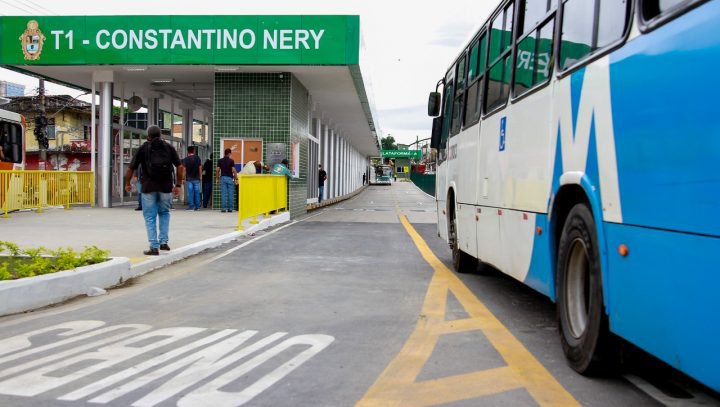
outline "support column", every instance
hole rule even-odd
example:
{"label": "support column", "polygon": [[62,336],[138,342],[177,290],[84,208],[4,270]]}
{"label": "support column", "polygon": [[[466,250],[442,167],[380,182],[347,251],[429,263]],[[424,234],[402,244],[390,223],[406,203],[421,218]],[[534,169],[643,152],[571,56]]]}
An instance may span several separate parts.
{"label": "support column", "polygon": [[348,166],[346,153],[347,147],[347,142],[343,133],[342,143],[341,146],[342,147],[341,154],[342,171],[343,175],[341,187],[341,195],[345,195],[347,186],[347,166]]}
{"label": "support column", "polygon": [[328,135],[328,130],[327,125],[323,123],[321,126],[321,162],[327,171],[329,170],[328,161],[329,144]]}
{"label": "support column", "polygon": [[[181,103],[182,114],[183,118],[182,125],[182,137],[185,149],[193,144],[193,118],[194,106],[189,104]],[[184,156],[186,154],[179,153]]]}
{"label": "support column", "polygon": [[341,196],[345,195],[345,185],[347,185],[347,161],[345,158],[345,137],[341,136],[340,139],[340,154],[337,155],[340,157],[340,174],[342,175],[340,178],[340,187],[338,190],[338,195]]}
{"label": "support column", "polygon": [[157,95],[149,96],[148,105],[148,126],[155,125],[159,125],[160,110],[159,103],[160,99]]}
{"label": "support column", "polygon": [[337,136],[334,130],[330,129],[329,131],[331,143],[330,158],[333,177],[330,184],[331,188],[331,197],[334,198],[337,196],[337,185],[339,177],[339,174],[337,170]]}
{"label": "support column", "polygon": [[97,175],[98,197],[97,202],[99,207],[104,208],[108,208],[112,206],[112,199],[111,195],[112,189],[112,166],[112,118],[113,96],[113,86],[112,82],[100,82],[101,99],[100,106],[100,127],[98,149],[98,170]]}

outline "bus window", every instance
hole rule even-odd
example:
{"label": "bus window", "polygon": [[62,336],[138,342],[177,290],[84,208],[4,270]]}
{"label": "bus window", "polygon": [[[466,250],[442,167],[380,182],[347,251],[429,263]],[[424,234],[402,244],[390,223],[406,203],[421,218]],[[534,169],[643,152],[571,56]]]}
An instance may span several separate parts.
{"label": "bus window", "polygon": [[628,22],[628,0],[602,0],[597,7],[594,3],[583,0],[565,0],[563,7],[562,28],[560,52],[560,67],[564,70],[574,65],[578,61],[597,49],[610,45],[622,38]]}
{"label": "bus window", "polygon": [[471,46],[469,55],[468,70],[468,82],[472,82],[476,78],[478,74],[478,69],[477,65],[478,61],[479,43],[475,41]]}
{"label": "bus window", "polygon": [[468,72],[474,72],[470,70],[474,68],[475,76],[470,75],[469,82],[470,84],[466,93],[466,104],[464,122],[466,127],[473,124],[479,120],[481,112],[483,89],[483,83],[485,64],[486,36],[484,33],[480,38],[478,42],[474,43],[471,49]]}
{"label": "bus window", "polygon": [[513,3],[510,3],[505,9],[496,16],[491,25],[489,49],[489,56],[488,60],[490,65],[487,83],[485,106],[486,113],[497,107],[504,105],[509,94],[510,76],[512,69],[512,63],[511,44],[513,21]]}
{"label": "bus window", "polygon": [[693,0],[642,0],[642,16],[645,21],[651,20],[657,17],[671,12],[680,8],[682,5],[690,3]]}
{"label": "bus window", "polygon": [[462,123],[463,102],[463,98],[465,79],[465,58],[462,58],[457,65],[457,70],[456,79],[457,83],[455,91],[453,106],[451,127],[450,134],[451,136],[459,133]]}
{"label": "bus window", "polygon": [[22,162],[22,128],[19,124],[2,121],[0,123],[0,160],[5,162],[20,163]]}
{"label": "bus window", "polygon": [[444,105],[443,114],[443,121],[441,135],[440,145],[440,149],[444,149],[446,147],[447,141],[449,135],[450,127],[450,123],[452,115],[454,89],[453,82],[451,81],[445,85],[445,94],[443,100]]}
{"label": "bus window", "polygon": [[594,4],[582,0],[567,0],[563,7],[562,38],[560,51],[561,65],[561,69],[566,69],[591,52],[592,48],[593,24],[593,16]]}
{"label": "bus window", "polygon": [[554,18],[552,18],[543,25],[532,31],[518,43],[515,75],[514,90],[515,96],[520,95],[535,86],[548,80],[550,73],[553,45]]}
{"label": "bus window", "polygon": [[622,37],[625,30],[626,20],[625,15],[627,7],[627,0],[600,0],[597,34],[597,43],[594,48],[601,48],[610,45]]}

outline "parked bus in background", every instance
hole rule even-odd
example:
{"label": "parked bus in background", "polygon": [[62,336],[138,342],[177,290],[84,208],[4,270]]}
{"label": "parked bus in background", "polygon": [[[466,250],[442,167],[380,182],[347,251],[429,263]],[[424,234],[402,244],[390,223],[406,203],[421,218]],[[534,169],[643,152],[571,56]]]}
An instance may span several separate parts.
{"label": "parked bus in background", "polygon": [[393,177],[393,170],[392,166],[382,164],[374,166],[374,178],[373,184],[380,185],[378,184],[386,185],[390,185]]}
{"label": "parked bus in background", "polygon": [[589,375],[616,359],[618,348],[611,339],[619,336],[712,388],[720,391],[720,352],[716,349],[720,332],[720,275],[716,253],[720,253],[720,170],[720,131],[719,108],[720,82],[714,79],[720,55],[720,0],[504,0],[452,63],[429,100],[428,113],[434,118],[432,146],[438,149],[437,185],[438,231],[452,248],[454,266],[459,273],[476,269],[478,258],[556,301],[561,344],[571,368]]}
{"label": "parked bus in background", "polygon": [[24,169],[25,155],[24,141],[25,135],[25,122],[23,117],[16,113],[0,109],[0,170]]}

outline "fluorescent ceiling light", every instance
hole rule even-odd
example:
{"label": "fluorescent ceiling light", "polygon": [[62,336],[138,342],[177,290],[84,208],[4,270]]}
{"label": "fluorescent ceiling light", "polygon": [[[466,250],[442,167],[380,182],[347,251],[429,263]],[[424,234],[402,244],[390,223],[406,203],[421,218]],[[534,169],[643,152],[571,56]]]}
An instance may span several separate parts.
{"label": "fluorescent ceiling light", "polygon": [[171,78],[160,78],[158,79],[154,79],[150,82],[155,83],[171,83],[175,80]]}
{"label": "fluorescent ceiling light", "polygon": [[147,67],[143,66],[128,66],[124,67],[124,70],[130,72],[139,72],[147,70]]}

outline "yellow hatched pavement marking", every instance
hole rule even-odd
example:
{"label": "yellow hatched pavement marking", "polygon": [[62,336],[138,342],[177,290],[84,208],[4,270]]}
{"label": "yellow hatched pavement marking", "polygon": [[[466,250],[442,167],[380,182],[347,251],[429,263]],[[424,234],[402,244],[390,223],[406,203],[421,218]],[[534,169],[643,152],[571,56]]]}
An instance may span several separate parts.
{"label": "yellow hatched pavement marking", "polygon": [[[542,365],[456,276],[435,256],[426,243],[415,230],[404,215],[400,215],[400,221],[414,242],[426,262],[435,270],[424,301],[421,317],[414,330],[400,352],[381,374],[362,399],[356,405],[360,407],[373,406],[420,406],[440,404],[471,399],[523,388],[542,406],[579,406],[578,402],[556,380]],[[415,380],[431,356],[441,334],[464,332],[480,329],[505,361],[507,366],[419,382]],[[470,317],[462,320],[446,321],[445,317],[448,292],[452,292]]]}

